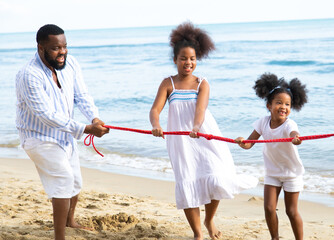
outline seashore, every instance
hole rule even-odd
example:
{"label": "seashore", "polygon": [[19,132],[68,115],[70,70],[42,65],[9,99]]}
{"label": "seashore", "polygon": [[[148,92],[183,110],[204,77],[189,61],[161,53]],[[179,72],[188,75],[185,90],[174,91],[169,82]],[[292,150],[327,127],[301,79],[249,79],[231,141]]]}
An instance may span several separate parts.
{"label": "seashore", "polygon": [[[174,182],[117,174],[86,168],[82,168],[83,181],[84,185],[79,200],[76,212],[76,218],[79,223],[94,229],[94,231],[66,228],[66,240],[107,239],[121,240],[142,239],[150,239],[183,240],[192,239],[192,232],[185,218],[183,211],[176,209],[174,194]],[[53,239],[52,206],[44,192],[34,165],[30,159],[0,158],[0,240],[32,239],[36,240]],[[263,204],[263,197],[246,194],[241,194],[232,199],[226,199],[222,200],[215,218],[217,227],[223,232],[223,240],[234,240],[269,239],[269,234],[264,217]],[[299,207],[304,223],[304,233],[305,239],[319,239],[323,240],[334,239],[334,208],[321,204],[300,200]],[[293,233],[286,215],[283,200],[279,199],[278,212],[281,239],[293,239]],[[202,226],[206,239],[210,239],[203,225]],[[201,209],[203,219],[204,209]]]}

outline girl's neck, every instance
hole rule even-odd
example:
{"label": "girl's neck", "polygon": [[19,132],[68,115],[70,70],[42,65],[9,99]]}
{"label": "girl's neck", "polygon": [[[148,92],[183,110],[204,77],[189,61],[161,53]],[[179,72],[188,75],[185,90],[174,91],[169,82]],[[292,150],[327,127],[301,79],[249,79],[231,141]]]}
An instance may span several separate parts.
{"label": "girl's neck", "polygon": [[196,90],[198,86],[198,79],[196,76],[192,75],[185,76],[181,76],[178,74],[173,77],[174,83],[176,89],[192,89]]}
{"label": "girl's neck", "polygon": [[175,80],[177,81],[184,82],[189,81],[193,81],[193,80],[198,78],[193,75],[191,75],[193,74],[184,76],[179,74],[178,74],[175,76]]}
{"label": "girl's neck", "polygon": [[280,120],[274,120],[271,116],[270,123],[270,128],[273,129],[277,128],[283,124],[284,124],[284,123],[287,119],[286,117],[284,120],[278,119]]}

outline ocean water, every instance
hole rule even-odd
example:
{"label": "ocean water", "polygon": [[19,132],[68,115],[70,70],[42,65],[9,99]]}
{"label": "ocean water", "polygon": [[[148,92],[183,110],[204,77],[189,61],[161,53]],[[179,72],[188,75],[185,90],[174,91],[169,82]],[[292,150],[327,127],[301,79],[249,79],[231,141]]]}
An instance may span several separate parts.
{"label": "ocean water", "polygon": [[[263,100],[257,98],[252,87],[256,79],[264,72],[271,72],[288,80],[297,77],[307,85],[309,101],[300,112],[292,111],[290,117],[297,122],[301,135],[309,135],[334,133],[333,121],[334,85],[334,19],[316,20],[198,25],[208,32],[216,44],[216,51],[207,59],[198,62],[195,75],[207,77],[211,87],[209,108],[218,123],[223,135],[233,139],[239,136],[247,137],[252,131],[252,123],[260,117],[268,114]],[[109,125],[150,130],[149,112],[161,80],[176,73],[176,69],[171,58],[171,50],[168,43],[170,31],[176,26],[155,27],[66,31],[69,53],[75,56],[81,65],[86,83],[100,110],[101,119]],[[112,130],[104,138],[95,138],[95,145],[106,157],[101,157],[90,147],[84,146],[83,139],[78,140],[82,166],[119,173],[173,181],[173,175],[165,145],[165,140],[148,135]],[[0,34],[0,100],[1,119],[0,124],[0,157],[19,158],[28,158],[19,145],[19,140],[15,124],[15,76],[18,71],[36,52],[35,33],[20,33]],[[298,148],[306,170],[305,177],[305,188],[302,198],[322,202],[334,206],[334,137],[326,139],[304,141]],[[244,150],[232,143],[228,143],[239,173],[246,173],[258,177],[261,183],[263,176],[262,144],[256,144],[251,150]],[[168,102],[161,114],[161,125],[166,129]],[[87,122],[78,110],[75,119]],[[262,184],[260,183],[258,193],[260,194]]]}

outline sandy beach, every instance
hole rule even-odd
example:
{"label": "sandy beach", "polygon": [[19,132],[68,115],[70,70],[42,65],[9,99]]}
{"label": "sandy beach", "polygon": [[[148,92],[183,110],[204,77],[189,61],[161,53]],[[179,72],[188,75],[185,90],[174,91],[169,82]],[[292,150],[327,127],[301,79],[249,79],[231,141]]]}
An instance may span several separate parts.
{"label": "sandy beach", "polygon": [[[138,239],[192,239],[192,232],[186,221],[183,211],[176,209],[174,197],[174,182],[169,182],[109,173],[91,169],[82,168],[84,184],[76,212],[77,221],[82,224],[91,227],[94,231],[66,228],[67,239],[71,240],[96,239],[113,239],[117,240]],[[2,158],[0,162],[0,240],[32,239],[36,240],[53,239],[53,229],[51,204],[47,199],[42,187],[36,170],[32,162],[28,159],[8,159]],[[230,200],[222,200],[216,216],[216,225],[224,234],[224,240],[270,239],[264,218],[262,197],[241,194]],[[323,205],[305,201],[300,201],[300,211],[304,221],[305,239],[321,239],[325,240],[334,239],[334,208]],[[278,210],[280,222],[280,229],[281,239],[293,239],[293,234],[288,220],[285,214],[284,205],[280,199]],[[207,239],[210,239],[204,226],[203,230]]]}

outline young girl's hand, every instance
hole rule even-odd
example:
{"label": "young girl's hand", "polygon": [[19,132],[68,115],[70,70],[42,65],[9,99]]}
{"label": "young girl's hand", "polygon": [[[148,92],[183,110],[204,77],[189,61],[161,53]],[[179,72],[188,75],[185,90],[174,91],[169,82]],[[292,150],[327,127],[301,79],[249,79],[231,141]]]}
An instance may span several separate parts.
{"label": "young girl's hand", "polygon": [[300,145],[302,142],[302,140],[300,140],[299,135],[297,135],[293,138],[292,143],[295,145]]}
{"label": "young girl's hand", "polygon": [[299,137],[300,137],[298,132],[297,131],[293,131],[290,133],[290,137],[293,138],[292,143],[295,145],[300,145],[302,142]]}
{"label": "young girl's hand", "polygon": [[163,129],[161,127],[157,127],[152,129],[152,134],[157,137],[162,137],[164,139]]}
{"label": "young girl's hand", "polygon": [[239,137],[235,139],[235,141],[240,147],[244,148],[245,147],[245,143],[242,142],[245,140],[243,137]]}
{"label": "young girl's hand", "polygon": [[[235,139],[235,142],[238,143],[239,146],[244,149],[249,149],[253,147],[254,143],[244,143],[244,139],[245,140],[243,137],[239,137]],[[255,140],[259,139],[261,135],[255,130],[253,130],[253,131],[249,137],[248,136],[248,140]]]}
{"label": "young girl's hand", "polygon": [[198,127],[194,127],[190,133],[189,136],[193,138],[198,138],[200,137],[196,134],[199,132],[199,128]]}

